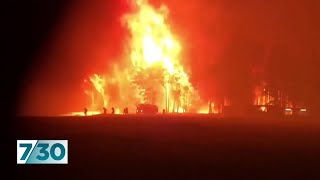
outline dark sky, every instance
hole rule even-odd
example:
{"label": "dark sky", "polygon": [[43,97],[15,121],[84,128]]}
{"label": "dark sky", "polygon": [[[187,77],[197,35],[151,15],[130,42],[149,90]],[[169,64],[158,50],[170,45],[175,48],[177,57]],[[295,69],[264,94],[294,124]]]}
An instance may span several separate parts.
{"label": "dark sky", "polygon": [[[319,107],[319,84],[320,35],[319,18],[320,2],[313,0],[241,0],[174,0],[156,0],[152,2],[156,7],[162,2],[168,6],[170,11],[169,19],[173,31],[181,40],[183,48],[182,55],[182,61],[191,75],[191,80],[204,98],[216,98],[222,95],[227,95],[236,104],[244,104],[249,103],[253,84],[260,79],[264,79],[274,86],[285,89],[289,95],[304,102],[313,109]],[[20,89],[18,112],[22,114],[56,114],[83,109],[85,96],[81,87],[82,80],[90,74],[103,71],[120,58],[123,53],[127,33],[120,23],[120,16],[129,10],[127,0],[91,1],[82,0],[76,1],[47,1],[35,0],[24,9],[25,14],[17,12],[21,16],[23,21],[28,20],[25,29],[16,31],[27,31],[20,36],[26,39],[24,45],[32,44],[28,49],[32,62],[28,72],[21,77],[23,83]]]}

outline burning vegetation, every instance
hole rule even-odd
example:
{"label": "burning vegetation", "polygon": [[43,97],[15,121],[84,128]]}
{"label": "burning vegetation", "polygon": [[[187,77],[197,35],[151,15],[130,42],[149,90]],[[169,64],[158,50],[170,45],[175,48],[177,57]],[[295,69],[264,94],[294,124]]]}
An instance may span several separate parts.
{"label": "burning vegetation", "polygon": [[306,114],[307,110],[303,105],[293,101],[284,91],[276,88],[272,88],[265,82],[263,81],[255,87],[254,92],[254,103],[253,101],[254,106],[258,108],[258,111],[263,112],[268,112],[282,114],[288,115],[299,114]]}
{"label": "burning vegetation", "polygon": [[[183,47],[179,40],[179,37],[174,34],[168,22],[169,9],[163,5],[158,8],[151,6],[147,0],[135,0],[132,4],[132,12],[126,14],[121,17],[122,24],[128,31],[129,37],[127,43],[128,49],[125,53],[124,64],[114,64],[111,70],[107,70],[103,73],[94,74],[83,81],[83,89],[89,100],[89,105],[87,106],[89,110],[88,115],[101,114],[102,108],[109,108],[114,107],[113,113],[118,114],[122,113],[122,108],[127,107],[135,112],[137,105],[146,104],[155,105],[162,111],[172,113],[186,113],[184,112],[206,114],[215,113],[213,114],[221,113],[233,104],[225,95],[221,104],[210,101],[206,102],[200,98],[199,94],[192,84],[189,79],[190,73],[187,73],[182,63],[181,52]],[[292,109],[297,107],[282,90],[271,88],[263,81],[252,90],[253,100],[252,105],[257,110],[261,112],[268,112],[275,108],[280,108],[285,111],[285,114],[292,113]],[[83,112],[78,113],[74,111],[73,115],[83,115]],[[305,108],[301,106],[301,112],[306,112]]]}
{"label": "burning vegetation", "polygon": [[[85,81],[85,92],[90,98],[91,103],[90,110],[94,111],[99,110],[103,107],[109,107],[110,105],[116,107],[134,106],[138,104],[154,104],[168,112],[187,112],[195,108],[191,105],[195,105],[200,99],[197,92],[189,81],[189,76],[185,71],[181,63],[181,58],[180,54],[182,47],[177,37],[173,34],[167,21],[169,12],[166,6],[162,6],[157,9],[153,7],[145,0],[137,0],[133,3],[134,9],[133,13],[125,14],[122,18],[123,25],[128,29],[130,35],[129,42],[129,50],[127,63],[127,67],[120,68],[115,64],[111,74],[94,74]],[[116,94],[113,89],[116,89]]]}

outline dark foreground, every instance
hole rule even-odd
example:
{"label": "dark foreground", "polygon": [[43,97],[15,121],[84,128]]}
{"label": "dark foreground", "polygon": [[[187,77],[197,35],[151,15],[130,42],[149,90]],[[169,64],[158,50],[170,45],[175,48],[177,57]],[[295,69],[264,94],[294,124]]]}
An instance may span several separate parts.
{"label": "dark foreground", "polygon": [[[69,139],[69,165],[15,165],[15,176],[27,178],[46,179],[52,177],[56,177],[60,179],[84,179],[102,177],[106,179],[131,179],[135,178],[152,179],[158,178],[163,179],[202,179],[208,177],[212,179],[240,179],[249,178],[258,179],[262,178],[271,179],[289,178],[294,179],[317,179],[320,175],[320,122],[309,119],[279,119],[275,118],[263,119],[217,118],[197,115],[189,116],[151,116],[121,115],[123,116],[89,117],[57,117],[35,118],[31,117],[17,118],[11,133],[10,144],[15,148],[17,139]],[[15,153],[11,159],[15,164],[16,160]]]}

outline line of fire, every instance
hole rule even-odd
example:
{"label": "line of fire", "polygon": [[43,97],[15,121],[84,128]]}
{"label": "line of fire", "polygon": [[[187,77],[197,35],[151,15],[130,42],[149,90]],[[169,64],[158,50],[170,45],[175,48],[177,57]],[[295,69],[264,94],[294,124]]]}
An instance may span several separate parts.
{"label": "line of fire", "polygon": [[[114,64],[112,70],[103,74],[94,74],[83,81],[83,85],[84,91],[88,99],[88,104],[86,108],[88,115],[92,115],[104,113],[108,110],[108,113],[121,114],[124,107],[127,107],[131,113],[142,112],[143,109],[137,109],[138,106],[145,105],[152,105],[157,107],[161,113],[191,113],[214,114],[220,114],[232,112],[233,104],[227,97],[220,97],[221,102],[215,102],[211,100],[203,100],[200,96],[198,91],[192,84],[189,79],[189,73],[186,72],[181,62],[181,49],[183,48],[179,41],[179,37],[173,34],[167,21],[169,10],[165,5],[157,9],[152,6],[145,0],[137,0],[134,4],[134,11],[122,17],[123,26],[128,30],[130,37],[128,44],[130,48],[127,60],[125,67],[120,65]],[[252,90],[252,100],[251,108],[252,112],[269,113],[275,113],[289,115],[299,114],[302,115],[308,113],[306,107],[295,102],[284,91],[270,86],[261,79]],[[78,112],[73,112],[72,115],[84,115],[83,111]]]}

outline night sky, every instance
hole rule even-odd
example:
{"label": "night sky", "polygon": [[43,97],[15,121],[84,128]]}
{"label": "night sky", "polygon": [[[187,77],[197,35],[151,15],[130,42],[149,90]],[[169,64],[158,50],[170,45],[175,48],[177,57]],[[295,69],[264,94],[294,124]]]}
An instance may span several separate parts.
{"label": "night sky", "polygon": [[[234,104],[249,104],[253,86],[259,79],[263,79],[275,86],[286,90],[290,96],[304,103],[313,110],[318,111],[320,86],[319,70],[320,48],[320,31],[319,20],[320,2],[315,0],[269,0],[192,0],[188,1],[180,0],[153,0],[153,4],[158,7],[162,3],[167,5],[170,11],[169,20],[172,30],[180,39],[183,47],[181,60],[190,74],[192,83],[199,90],[202,97],[206,99],[215,99],[222,95],[228,96]],[[18,114],[33,115],[54,115],[83,109],[85,97],[81,84],[84,78],[93,73],[98,73],[109,69],[110,65],[123,56],[127,34],[127,30],[121,26],[120,19],[123,14],[129,11],[127,0],[90,1],[84,0],[74,1],[54,0],[48,1],[34,0],[29,3],[15,5],[15,12],[8,12],[10,16],[10,22],[15,25],[10,47],[16,51],[12,58],[22,67],[12,66],[13,70],[20,73],[16,76],[18,93],[16,108]]]}

